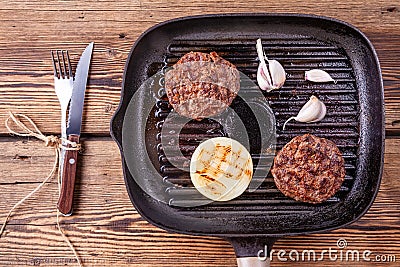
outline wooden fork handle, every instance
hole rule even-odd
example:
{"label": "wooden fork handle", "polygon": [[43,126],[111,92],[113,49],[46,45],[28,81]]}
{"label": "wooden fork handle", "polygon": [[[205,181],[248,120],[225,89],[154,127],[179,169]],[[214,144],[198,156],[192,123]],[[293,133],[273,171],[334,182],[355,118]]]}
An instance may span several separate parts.
{"label": "wooden fork handle", "polygon": [[[62,214],[67,215],[71,215],[72,211],[74,191],[76,177],[78,150],[66,150],[64,158],[62,177],[61,188],[60,196],[58,202],[58,209]],[[79,135],[69,135],[68,140],[72,142],[79,143]],[[68,144],[68,148],[72,146]]]}

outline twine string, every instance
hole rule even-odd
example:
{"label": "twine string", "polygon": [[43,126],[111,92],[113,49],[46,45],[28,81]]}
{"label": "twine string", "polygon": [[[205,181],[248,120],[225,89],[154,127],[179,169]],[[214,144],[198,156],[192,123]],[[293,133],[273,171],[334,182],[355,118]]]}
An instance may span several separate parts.
{"label": "twine string", "polygon": [[[13,211],[43,187],[54,175],[57,169],[61,152],[61,149],[70,150],[81,150],[81,145],[63,138],[51,135],[50,136],[46,136],[40,131],[36,125],[28,116],[21,114],[14,114],[9,111],[9,117],[5,120],[5,125],[7,129],[11,134],[24,137],[34,137],[45,142],[45,146],[53,148],[55,152],[54,163],[50,172],[44,180],[33,190],[27,195],[19,201],[10,209],[0,230],[0,239],[9,220]],[[79,266],[83,266],[81,261],[74,247],[68,238],[61,229],[59,217],[60,213],[57,207],[56,223],[59,232],[72,251],[76,259]],[[61,173],[58,170],[57,180],[59,197],[61,192]],[[20,128],[21,132],[14,130],[10,123],[11,121]],[[29,126],[22,122],[20,118],[22,118],[28,122]],[[68,147],[62,144],[70,145]]]}

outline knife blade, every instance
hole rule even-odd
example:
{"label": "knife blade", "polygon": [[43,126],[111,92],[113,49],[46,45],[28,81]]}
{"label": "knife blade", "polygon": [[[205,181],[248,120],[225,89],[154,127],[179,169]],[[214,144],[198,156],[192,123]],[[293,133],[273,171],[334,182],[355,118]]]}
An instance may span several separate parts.
{"label": "knife blade", "polygon": [[[92,41],[84,50],[79,60],[76,71],[69,111],[69,115],[66,132],[69,141],[79,144],[79,140],[81,131],[82,117],[84,103],[84,99],[92,53],[94,44]],[[74,150],[66,150],[63,165],[60,194],[58,202],[58,209],[62,214],[67,216],[72,214],[73,199],[76,176],[77,162],[78,151]],[[68,145],[69,148],[72,145]]]}

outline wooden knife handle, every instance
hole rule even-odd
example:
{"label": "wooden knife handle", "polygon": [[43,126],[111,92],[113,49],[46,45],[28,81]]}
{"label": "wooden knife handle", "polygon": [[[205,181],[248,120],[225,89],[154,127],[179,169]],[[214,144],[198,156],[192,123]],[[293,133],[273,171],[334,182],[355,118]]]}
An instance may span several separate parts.
{"label": "wooden knife handle", "polygon": [[[66,150],[64,158],[62,178],[61,185],[61,189],[60,196],[58,202],[58,209],[62,214],[67,215],[71,215],[72,211],[73,198],[76,177],[78,150]],[[72,142],[79,143],[79,135],[69,135],[68,140]],[[72,146],[68,144],[68,148]]]}

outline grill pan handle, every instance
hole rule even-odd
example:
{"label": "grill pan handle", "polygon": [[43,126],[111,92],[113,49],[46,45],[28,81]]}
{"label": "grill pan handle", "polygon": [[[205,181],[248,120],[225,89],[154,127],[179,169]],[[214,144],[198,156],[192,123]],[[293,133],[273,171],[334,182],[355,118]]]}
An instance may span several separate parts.
{"label": "grill pan handle", "polygon": [[262,261],[257,258],[259,257],[244,257],[240,258],[240,256],[237,260],[238,267],[270,267],[270,260],[268,257],[266,260]]}
{"label": "grill pan handle", "polygon": [[[227,239],[232,245],[235,251],[237,259],[238,267],[270,267],[270,258],[269,258],[272,247],[276,240],[276,238],[266,237],[236,237]],[[260,256],[262,259],[261,261],[259,258]]]}

